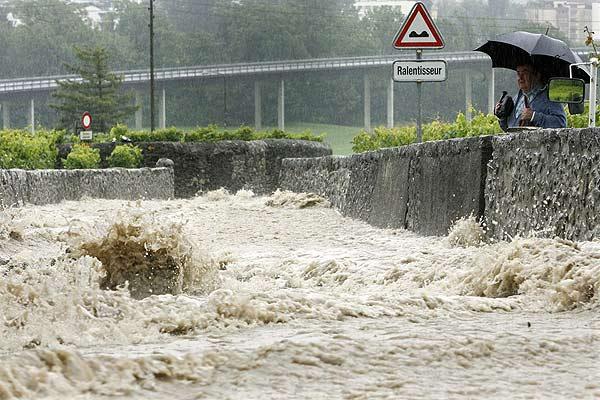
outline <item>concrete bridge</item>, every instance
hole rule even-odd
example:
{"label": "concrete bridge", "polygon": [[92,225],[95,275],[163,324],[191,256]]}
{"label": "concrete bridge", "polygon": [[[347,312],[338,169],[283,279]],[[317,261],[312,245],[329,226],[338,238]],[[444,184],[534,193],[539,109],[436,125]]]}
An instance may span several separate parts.
{"label": "concrete bridge", "polygon": [[[371,131],[371,79],[369,73],[375,70],[389,70],[389,81],[386,87],[387,109],[387,127],[394,127],[394,83],[392,79],[392,64],[394,60],[415,59],[413,52],[405,52],[400,54],[380,56],[297,60],[239,64],[166,68],[155,70],[155,80],[158,85],[159,99],[159,127],[163,128],[167,126],[166,82],[181,81],[207,81],[232,77],[246,77],[254,81],[254,104],[255,112],[254,125],[257,130],[262,128],[261,82],[267,79],[278,79],[278,129],[285,130],[285,79],[298,73],[346,70],[359,70],[364,72],[364,128]],[[79,80],[79,76],[64,75],[0,80],[0,107],[2,111],[2,122],[5,130],[11,127],[10,117],[11,97],[17,94],[29,96],[28,124],[33,132],[35,128],[35,97],[41,93],[54,91],[58,86],[57,81],[68,79]],[[447,61],[449,68],[465,70],[465,107],[469,118],[469,109],[472,102],[472,80],[469,68],[475,66],[489,68],[488,91],[488,112],[492,111],[495,102],[494,87],[494,71],[491,67],[491,62],[488,56],[478,52],[469,51],[465,52],[423,52],[423,59],[442,59]],[[149,70],[128,70],[116,72],[124,76],[124,86],[134,88],[136,95],[136,104],[141,106],[142,95],[146,90],[150,80]],[[135,118],[135,129],[142,129],[142,112],[140,107]],[[580,50],[579,54],[585,57],[585,50]]]}

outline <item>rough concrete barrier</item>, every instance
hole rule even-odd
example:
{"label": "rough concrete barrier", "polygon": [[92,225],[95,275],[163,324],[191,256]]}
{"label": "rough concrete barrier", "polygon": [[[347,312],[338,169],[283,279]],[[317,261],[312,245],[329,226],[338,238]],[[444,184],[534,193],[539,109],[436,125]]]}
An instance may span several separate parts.
{"label": "rough concrete barrier", "polygon": [[294,191],[311,191],[327,197],[344,215],[364,220],[376,226],[392,228],[406,228],[425,235],[445,235],[454,221],[463,216],[473,215],[482,218],[485,208],[484,191],[487,171],[486,166],[491,157],[492,147],[491,137],[473,138],[431,142],[358,154],[344,157],[328,157],[301,160],[291,159],[283,161],[280,182],[282,188]]}
{"label": "rough concrete barrier", "polygon": [[[331,148],[323,143],[299,140],[279,139],[269,139],[257,141],[221,141],[212,143],[202,142],[197,143],[159,142],[141,143],[135,144],[142,149],[144,159],[143,166],[152,167],[161,158],[168,158],[174,161],[175,181],[175,197],[191,198],[198,193],[218,189],[223,187],[233,192],[243,189],[251,190],[258,194],[265,194],[275,191],[279,186],[279,175],[282,159],[293,157],[318,157],[331,155]],[[107,167],[106,161],[116,144],[106,143],[93,145],[101,152],[102,167]],[[59,147],[59,158],[65,158],[70,150],[70,145]]]}
{"label": "rough concrete barrier", "polygon": [[79,200],[84,197],[131,200],[142,199],[168,199],[174,197],[174,178],[172,169],[166,168],[123,169],[117,168],[101,170],[32,170],[0,170],[0,203],[4,206],[31,204],[39,205],[57,203],[66,200]]}
{"label": "rough concrete barrier", "polygon": [[590,240],[600,236],[600,129],[584,129],[543,130],[493,137],[493,158],[490,163],[486,186],[486,218],[492,236],[500,239],[533,233],[542,237],[560,237],[573,240]]}

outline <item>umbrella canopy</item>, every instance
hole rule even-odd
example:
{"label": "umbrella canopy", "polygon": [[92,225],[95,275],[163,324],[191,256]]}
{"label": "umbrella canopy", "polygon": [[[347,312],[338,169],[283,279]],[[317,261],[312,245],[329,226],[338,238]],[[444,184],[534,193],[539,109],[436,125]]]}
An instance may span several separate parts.
{"label": "umbrella canopy", "polygon": [[[533,65],[543,74],[546,79],[553,77],[569,77],[569,65],[582,62],[581,58],[570,49],[563,41],[541,34],[519,31],[505,34],[489,41],[475,50],[488,54],[492,60],[492,66],[516,70],[517,66],[529,63]],[[589,77],[582,69],[574,68],[573,77],[582,79],[589,84]]]}

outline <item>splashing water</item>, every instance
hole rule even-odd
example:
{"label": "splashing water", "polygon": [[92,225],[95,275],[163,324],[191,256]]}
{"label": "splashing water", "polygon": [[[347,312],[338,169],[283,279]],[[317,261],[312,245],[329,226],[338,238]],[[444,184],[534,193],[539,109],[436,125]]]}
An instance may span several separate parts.
{"label": "splashing water", "polygon": [[209,258],[199,253],[187,239],[183,230],[183,223],[162,223],[153,216],[142,214],[133,215],[122,215],[122,219],[110,226],[106,236],[99,240],[86,241],[78,244],[76,255],[87,255],[97,258],[103,265],[106,275],[100,284],[102,288],[114,289],[127,284],[133,298],[139,299],[155,294],[179,294],[183,292],[206,293],[215,288],[217,280],[215,263]]}
{"label": "splashing water", "polygon": [[600,396],[597,342],[600,338],[600,243],[526,237],[507,242],[482,243],[480,225],[471,217],[458,222],[446,238],[423,237],[401,230],[382,230],[343,217],[320,202],[301,208],[311,196],[279,192],[266,199],[247,192],[232,194],[221,192],[192,199],[163,202],[132,202],[93,200],[19,209],[6,222],[23,232],[19,241],[6,236],[0,242],[0,258],[7,260],[0,268],[0,398],[105,398],[109,396],[146,399],[195,398],[263,399],[344,398],[366,399],[387,398],[592,398]]}
{"label": "splashing water", "polygon": [[477,246],[483,244],[486,240],[485,232],[474,216],[465,217],[461,218],[455,222],[449,231],[448,238],[448,242],[453,246],[463,246],[461,247]]}

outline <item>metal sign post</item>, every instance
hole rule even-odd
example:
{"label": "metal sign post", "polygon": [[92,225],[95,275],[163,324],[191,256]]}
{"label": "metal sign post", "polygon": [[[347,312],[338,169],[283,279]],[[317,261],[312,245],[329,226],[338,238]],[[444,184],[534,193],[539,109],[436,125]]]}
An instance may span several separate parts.
{"label": "metal sign post", "polygon": [[597,93],[597,85],[598,63],[598,58],[590,58],[590,84],[589,119],[589,127],[596,127],[596,115]]}
{"label": "metal sign post", "polygon": [[597,95],[598,69],[599,60],[595,57],[591,57],[589,62],[570,64],[570,77],[573,78],[573,67],[577,66],[589,75],[590,79],[589,88],[590,88],[589,101],[588,127],[596,127],[596,117]]}
{"label": "metal sign post", "polygon": [[[422,142],[422,82],[417,80],[417,97],[418,101],[417,126],[416,134],[417,142],[420,143]],[[417,48],[416,53],[416,59],[421,61],[422,55],[422,50]]]}
{"label": "metal sign post", "polygon": [[[422,63],[422,52],[423,48],[435,49],[440,49],[444,47],[444,41],[440,33],[423,3],[416,2],[394,39],[394,48],[399,49],[410,48],[416,50],[416,64]],[[446,64],[444,60],[441,64],[426,66],[420,65],[416,67],[406,66],[407,73],[400,77],[400,69],[398,65],[402,62],[397,60],[394,64],[394,80],[403,82],[410,81],[416,82],[417,86],[417,126],[416,130],[417,138],[417,142],[422,142],[422,83],[426,81],[442,81],[446,79]]]}
{"label": "metal sign post", "polygon": [[416,60],[398,60],[393,62],[393,80],[396,82],[417,82],[417,110],[418,114],[417,121],[417,141],[422,142],[422,82],[441,82],[447,80],[447,64],[445,60],[422,60],[422,49],[416,49]]}

